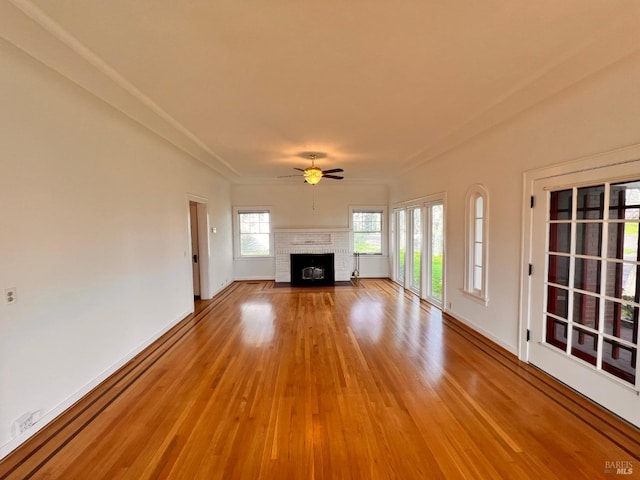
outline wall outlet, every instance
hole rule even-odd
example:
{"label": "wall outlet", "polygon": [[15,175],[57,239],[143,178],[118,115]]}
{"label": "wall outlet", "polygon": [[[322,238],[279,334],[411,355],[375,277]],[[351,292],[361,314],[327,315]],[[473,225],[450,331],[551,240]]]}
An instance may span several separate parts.
{"label": "wall outlet", "polygon": [[34,412],[28,412],[20,417],[13,423],[12,428],[12,432],[14,437],[19,435],[25,432],[33,426],[41,417],[41,412],[42,411],[38,410]]}
{"label": "wall outlet", "polygon": [[11,287],[6,289],[5,290],[5,301],[6,305],[11,305],[16,303],[17,301],[17,291],[15,287]]}

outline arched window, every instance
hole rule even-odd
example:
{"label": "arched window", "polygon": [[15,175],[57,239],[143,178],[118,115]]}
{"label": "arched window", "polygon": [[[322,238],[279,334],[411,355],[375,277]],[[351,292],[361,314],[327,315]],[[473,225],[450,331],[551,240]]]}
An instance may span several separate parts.
{"label": "arched window", "polygon": [[482,301],[487,305],[488,301],[487,285],[488,271],[488,192],[482,185],[477,184],[468,189],[466,200],[466,245],[465,266],[466,272],[464,289],[466,293]]}

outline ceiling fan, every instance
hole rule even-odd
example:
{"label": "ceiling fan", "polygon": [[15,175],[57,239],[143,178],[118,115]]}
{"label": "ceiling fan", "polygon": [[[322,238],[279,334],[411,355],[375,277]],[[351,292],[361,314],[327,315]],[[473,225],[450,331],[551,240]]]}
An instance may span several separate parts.
{"label": "ceiling fan", "polygon": [[308,156],[311,160],[311,166],[304,169],[294,167],[295,170],[302,172],[302,175],[289,175],[280,177],[280,178],[298,176],[303,176],[306,183],[313,185],[319,183],[322,178],[326,178],[340,180],[345,177],[332,174],[343,172],[344,170],[340,168],[325,170],[323,170],[315,166],[315,161],[319,156],[315,154],[309,154]]}

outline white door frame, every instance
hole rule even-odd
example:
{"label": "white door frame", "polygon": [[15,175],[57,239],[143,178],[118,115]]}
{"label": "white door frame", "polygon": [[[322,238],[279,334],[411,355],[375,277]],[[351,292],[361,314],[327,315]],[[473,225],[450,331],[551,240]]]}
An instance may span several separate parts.
{"label": "white door frame", "polygon": [[[393,233],[393,280],[405,287],[406,287],[407,266],[407,247],[406,249],[407,241],[407,213],[405,207],[399,207],[392,210],[393,225],[392,229]],[[400,242],[400,233],[398,217],[400,212],[403,212],[405,223],[404,233],[405,239],[404,243],[405,255],[403,269],[403,275],[400,275],[400,264],[399,260]]]}
{"label": "white door frame", "polygon": [[[522,233],[522,248],[520,290],[520,306],[518,355],[521,360],[529,362],[534,360],[548,366],[549,373],[634,424],[640,425],[640,399],[632,385],[624,385],[616,379],[611,379],[606,376],[596,377],[597,371],[588,368],[569,356],[565,357],[549,348],[540,336],[539,324],[533,325],[533,322],[542,322],[542,318],[532,318],[532,312],[539,312],[540,305],[543,301],[539,298],[540,282],[544,282],[546,273],[545,261],[539,261],[544,255],[544,246],[540,247],[540,231],[534,231],[534,215],[540,215],[542,211],[532,208],[532,202],[543,209],[547,208],[545,195],[539,192],[536,197],[536,189],[541,190],[545,184],[553,185],[554,189],[578,184],[582,182],[591,183],[594,178],[596,182],[611,177],[640,176],[640,144],[635,146],[615,150],[558,165],[525,172],[523,180]],[[532,358],[532,349],[535,349],[535,359]],[[528,341],[528,332],[532,335]]]}
{"label": "white door frame", "polygon": [[209,217],[207,205],[207,198],[187,193],[186,209],[187,229],[187,238],[188,252],[187,259],[188,267],[189,289],[192,300],[194,295],[193,286],[192,261],[193,254],[191,245],[190,208],[190,202],[196,203],[198,224],[199,261],[200,275],[200,299],[209,299],[213,297],[210,282],[211,255],[209,237]]}
{"label": "white door frame", "polygon": [[531,207],[531,198],[534,194],[535,182],[546,178],[557,177],[564,175],[637,161],[640,157],[640,144],[631,146],[577,159],[569,162],[525,172],[523,178],[522,221],[521,234],[520,299],[518,352],[519,360],[528,361],[529,355],[527,337],[527,332],[530,328],[530,303],[532,278],[529,274],[529,267],[532,257],[533,223],[533,211]]}

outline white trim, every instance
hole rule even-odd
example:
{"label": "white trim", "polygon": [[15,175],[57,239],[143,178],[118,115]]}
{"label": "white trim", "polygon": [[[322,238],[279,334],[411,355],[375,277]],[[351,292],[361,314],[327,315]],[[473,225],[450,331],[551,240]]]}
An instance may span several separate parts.
{"label": "white trim", "polygon": [[[431,219],[430,215],[426,210],[431,207],[437,205],[441,205],[443,209],[442,227],[443,231],[442,272],[442,301],[427,294],[425,290],[422,298],[443,310],[446,303],[446,281],[447,237],[446,233],[447,223],[447,195],[445,191],[444,193],[428,196],[423,205],[425,209],[424,215],[425,219],[425,237],[424,244],[427,257],[431,256],[432,252],[432,244],[426,240],[432,236],[431,224],[427,225],[427,221]],[[431,279],[426,278],[427,269],[423,269],[425,270],[423,277],[425,289],[431,285]]]}
{"label": "white trim", "polygon": [[488,330],[484,329],[482,325],[474,322],[448,308],[443,309],[443,313],[444,312],[462,323],[467,325],[474,330],[511,353],[516,354],[517,346],[511,345],[504,342],[504,340],[494,335]]}
{"label": "white trim", "polygon": [[572,174],[627,163],[636,162],[640,156],[640,143],[630,145],[587,156],[581,157],[547,167],[541,167],[524,173],[525,179],[534,180],[555,177],[567,174]]}
{"label": "white trim", "polygon": [[[205,299],[212,299],[210,270],[211,264],[211,250],[209,238],[210,222],[208,207],[208,198],[197,195],[187,193],[187,215],[188,221],[187,225],[188,239],[187,239],[189,255],[188,254],[189,273],[191,273],[192,264],[191,259],[193,255],[191,251],[190,232],[190,219],[189,202],[196,203],[198,218],[198,234],[199,254],[200,276],[200,298]],[[191,280],[191,291],[193,297],[193,283]]]}
{"label": "white trim", "polygon": [[276,280],[274,276],[268,277],[269,276],[259,275],[246,275],[244,276],[239,276],[236,278],[234,278],[234,281],[274,281]]}
{"label": "white trim", "polygon": [[[425,268],[424,270],[426,236],[425,231],[425,205],[411,205],[406,208],[407,214],[407,233],[406,237],[407,241],[405,257],[405,264],[408,257],[411,268],[406,270],[406,288],[420,297],[424,299],[424,283],[423,279]],[[420,243],[420,270],[418,280],[419,284],[414,286],[414,272],[415,266],[413,262],[415,259],[415,248],[413,240],[415,233],[415,212],[417,211],[419,215],[421,240]]]}
{"label": "white trim", "polygon": [[442,199],[446,199],[447,192],[443,191],[423,196],[408,200],[397,202],[391,205],[391,210],[402,209],[409,207],[428,203]]}
{"label": "white trim", "polygon": [[[2,37],[61,75],[124,114],[185,153],[213,169],[228,180],[240,176],[240,172],[215,152],[203,141],[117,71],[30,0],[10,0],[2,5],[0,14],[5,22],[10,22],[17,26],[3,33]],[[24,25],[24,15],[38,25],[38,30],[31,28],[18,28]],[[15,8],[7,8],[10,3]]]}
{"label": "white trim", "polygon": [[[489,194],[486,188],[480,184],[473,184],[467,191],[465,199],[465,249],[464,266],[465,270],[464,281],[464,292],[467,296],[477,299],[486,306],[489,302],[489,287],[488,283],[489,257]],[[482,233],[482,286],[480,290],[474,288],[475,246],[476,237],[475,232],[475,204],[478,198],[483,198]]]}
{"label": "white trim", "polygon": [[354,248],[353,214],[355,212],[381,213],[381,253],[377,253],[371,254],[361,253],[361,255],[370,256],[387,256],[389,252],[388,237],[389,239],[389,226],[388,207],[385,205],[349,205],[349,218],[348,216],[350,237],[349,241],[352,249]]}
{"label": "white trim", "polygon": [[475,293],[469,292],[463,289],[460,289],[461,293],[468,298],[484,306],[488,306],[489,302],[489,297],[483,297]]}
{"label": "white trim", "polygon": [[[404,288],[406,288],[406,263],[407,223],[407,211],[405,207],[394,207],[391,215],[392,219],[392,232],[389,233],[393,236],[392,240],[393,244],[392,267],[393,280],[399,284]],[[402,267],[404,271],[402,277],[400,273],[399,250],[400,252],[399,238],[398,219],[401,212],[404,216],[405,228],[405,240],[404,245],[405,255],[404,264]]]}
{"label": "white trim", "polygon": [[187,199],[196,203],[200,203],[207,204],[208,202],[208,198],[200,195],[194,194],[187,192]]}
{"label": "white trim", "polygon": [[[233,242],[234,260],[243,259],[256,259],[275,258],[275,249],[274,245],[275,239],[274,235],[273,222],[271,210],[272,206],[234,206],[233,209],[232,221],[233,227]],[[269,255],[241,255],[240,250],[240,237],[238,217],[239,213],[252,212],[252,211],[269,212]]]}
{"label": "white trim", "polygon": [[336,227],[338,228],[279,228],[273,229],[273,233],[320,233],[343,232],[348,232],[349,228]]}

